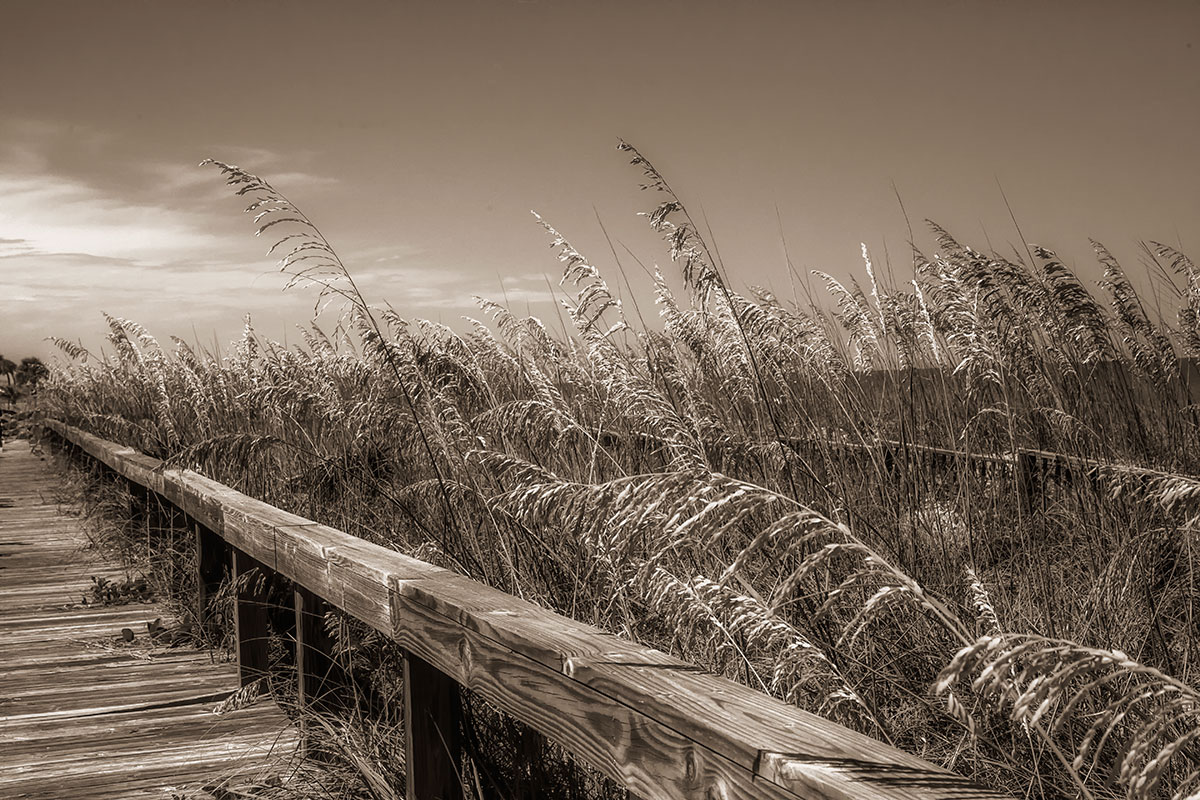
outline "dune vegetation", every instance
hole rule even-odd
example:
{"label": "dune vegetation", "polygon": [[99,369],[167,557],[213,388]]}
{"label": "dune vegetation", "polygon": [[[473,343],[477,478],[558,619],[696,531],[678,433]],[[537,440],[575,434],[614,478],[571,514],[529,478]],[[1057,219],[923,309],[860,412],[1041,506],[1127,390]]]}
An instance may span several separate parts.
{"label": "dune vegetation", "polygon": [[[315,223],[269,183],[232,165],[212,162],[247,206],[293,284],[312,287],[331,307],[294,347],[262,339],[250,326],[226,354],[208,352],[175,337],[166,345],[131,320],[112,317],[104,356],[60,341],[65,358],[40,387],[44,413],[207,475],[291,511],[466,574],[508,592],[686,659],[1020,797],[1184,797],[1200,791],[1197,588],[1200,476],[1200,269],[1170,245],[1146,243],[1143,258],[1157,291],[1146,299],[1102,244],[1093,243],[1102,281],[1082,281],[1049,249],[1035,246],[1005,255],[973,249],[933,223],[936,251],[917,251],[901,280],[867,262],[861,283],[815,273],[821,296],[785,297],[733,284],[737,266],[722,264],[663,176],[633,146],[621,145],[655,200],[645,219],[667,244],[674,275],[657,278],[654,310],[621,303],[608,279],[545,220],[569,298],[557,319],[526,318],[489,299],[462,330],[412,318],[366,297]],[[385,647],[351,625],[338,628],[365,693],[387,694],[397,667]],[[1115,465],[1092,476],[1042,476],[1033,492],[1014,464],[1031,448]],[[385,777],[392,752],[355,727],[359,759]],[[920,446],[993,456],[994,470],[968,458],[925,458]]]}

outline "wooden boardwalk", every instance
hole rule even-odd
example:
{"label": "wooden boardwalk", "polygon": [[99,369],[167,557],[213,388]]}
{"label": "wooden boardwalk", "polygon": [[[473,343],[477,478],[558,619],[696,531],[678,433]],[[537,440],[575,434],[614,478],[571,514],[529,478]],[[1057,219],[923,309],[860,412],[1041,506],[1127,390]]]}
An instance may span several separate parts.
{"label": "wooden boardwalk", "polygon": [[[57,479],[49,464],[30,451],[29,442],[9,440],[0,454],[0,798],[213,798],[201,787],[242,782],[288,760],[296,739],[285,716],[268,700],[238,711],[216,716],[212,708],[239,686],[236,664],[216,664],[207,652],[157,645],[147,636],[147,622],[165,615],[153,605],[86,606],[81,603],[95,576],[119,579],[123,571],[91,548],[80,520],[60,514],[53,497]],[[120,633],[126,628],[136,631],[136,641],[127,644]]]}
{"label": "wooden boardwalk", "polygon": [[[533,754],[552,741],[638,797],[653,800],[994,800],[1004,797],[927,761],[676,658],[558,614],[474,580],[275,507],[192,471],[172,468],[157,459],[50,418],[42,424],[81,458],[88,456],[183,514],[196,526],[200,563],[229,559],[235,576],[253,571],[270,581],[287,581],[294,590],[298,703],[318,710],[342,690],[333,644],[316,623],[330,606],[372,628],[398,646],[403,663],[402,695],[405,791],[409,800],[451,800],[468,796],[460,776],[466,748],[459,734],[469,720],[460,702],[460,686],[529,727],[519,742],[523,753]],[[260,582],[238,582],[234,630],[243,680],[253,679],[269,662]],[[538,780],[521,778],[514,796],[538,796]]]}

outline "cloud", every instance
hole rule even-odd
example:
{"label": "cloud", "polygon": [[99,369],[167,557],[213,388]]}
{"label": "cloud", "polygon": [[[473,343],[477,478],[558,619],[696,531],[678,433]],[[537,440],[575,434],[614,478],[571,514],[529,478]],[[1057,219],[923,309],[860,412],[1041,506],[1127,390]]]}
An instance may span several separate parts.
{"label": "cloud", "polygon": [[199,271],[166,271],[137,261],[78,253],[35,253],[0,258],[0,317],[6,320],[0,343],[4,351],[48,353],[41,339],[50,336],[81,340],[90,349],[95,349],[106,332],[101,310],[139,322],[164,342],[170,334],[190,337],[194,328],[209,342],[211,331],[218,330],[221,342],[231,339],[246,313],[270,323],[273,336],[284,329],[285,320],[301,321],[310,318],[314,299],[310,292],[283,292],[284,279],[275,273],[252,270],[237,265],[215,266]]}
{"label": "cloud", "polygon": [[[0,253],[11,253],[18,244],[23,252],[72,253],[129,258],[147,263],[185,267],[194,263],[246,261],[246,221],[229,210],[239,204],[214,167],[199,168],[203,154],[168,158],[135,151],[108,130],[29,119],[0,119],[0,248]],[[336,180],[306,171],[312,153],[279,153],[261,148],[229,147],[212,154],[230,161],[245,157],[248,168],[268,171],[281,190],[336,184]]]}
{"label": "cloud", "polygon": [[[136,165],[135,169],[139,176],[138,191],[162,202],[177,202],[179,197],[188,197],[198,206],[202,203],[215,209],[218,202],[222,210],[227,210],[230,190],[214,165],[202,165],[197,160],[185,162],[149,162]],[[294,190],[339,185],[339,179],[308,172],[282,168],[278,171],[257,163],[244,163],[239,165],[251,172],[257,172],[278,190],[286,195]],[[226,163],[237,163],[233,159],[219,158]]]}
{"label": "cloud", "polygon": [[128,202],[68,177],[43,174],[22,176],[0,175],[0,235],[21,240],[22,245],[32,250],[47,253],[84,253],[100,256],[148,259],[178,258],[182,253],[198,251],[217,246],[222,240],[208,231],[193,214],[160,206]]}
{"label": "cloud", "polygon": [[[4,349],[39,350],[41,336],[79,337],[91,348],[105,332],[100,310],[138,321],[159,336],[216,329],[222,341],[239,328],[243,314],[250,313],[262,331],[282,331],[312,318],[317,289],[283,290],[288,281],[264,255],[270,241],[253,241],[248,218],[237,211],[250,201],[234,197],[214,168],[199,168],[196,160],[168,160],[130,151],[127,144],[104,132],[37,122],[0,120],[0,314],[5,320]],[[444,309],[460,314],[474,308],[473,294],[503,295],[498,277],[483,285],[461,266],[444,263],[418,248],[384,237],[341,252],[369,303],[390,303],[411,316],[437,315]],[[311,170],[312,156],[233,147],[213,149],[213,155],[263,173],[282,191],[338,183]],[[502,282],[511,302],[536,302],[546,295],[542,276],[524,275]],[[528,278],[538,280],[532,289],[521,283]]]}
{"label": "cloud", "polygon": [[5,291],[0,296],[0,308],[19,295],[46,304],[46,313],[68,309],[78,314],[78,304],[115,309],[130,306],[156,307],[174,316],[179,305],[193,306],[200,303],[235,307],[249,303],[276,301],[285,281],[277,275],[253,271],[233,265],[186,272],[167,271],[135,260],[80,253],[43,253],[8,255],[0,259]]}
{"label": "cloud", "polygon": [[31,243],[24,239],[20,238],[0,238],[0,258],[15,254],[24,254],[29,252],[34,249]]}

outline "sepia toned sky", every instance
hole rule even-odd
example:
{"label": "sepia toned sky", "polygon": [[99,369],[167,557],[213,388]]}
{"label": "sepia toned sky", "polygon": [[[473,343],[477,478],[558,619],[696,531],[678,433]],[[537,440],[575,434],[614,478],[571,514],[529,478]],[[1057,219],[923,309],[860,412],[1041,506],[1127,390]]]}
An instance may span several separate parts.
{"label": "sepia toned sky", "polygon": [[655,201],[637,188],[641,176],[614,147],[620,136],[643,150],[709,228],[733,282],[792,292],[783,246],[798,269],[862,274],[860,242],[901,281],[910,269],[907,228],[896,194],[928,247],[920,221],[931,217],[970,245],[1009,252],[1022,241],[1005,206],[1006,196],[1025,239],[1056,250],[1088,277],[1098,277],[1087,239],[1098,238],[1136,272],[1139,239],[1157,239],[1200,256],[1200,3],[1188,2],[571,2],[496,0],[489,2],[85,2],[5,0],[0,5],[0,352],[12,359],[53,353],[43,337],[58,336],[98,347],[106,330],[101,311],[139,321],[155,334],[227,346],[248,312],[263,335],[296,341],[295,325],[312,317],[313,295],[290,290],[215,170],[196,166],[206,156],[233,162],[268,178],[319,223],[372,301],[388,301],[403,314],[456,323],[477,293],[548,318],[559,265],[529,210],[537,210],[618,283],[614,250],[642,301],[646,278],[624,248],[669,270],[666,253],[636,215]]}

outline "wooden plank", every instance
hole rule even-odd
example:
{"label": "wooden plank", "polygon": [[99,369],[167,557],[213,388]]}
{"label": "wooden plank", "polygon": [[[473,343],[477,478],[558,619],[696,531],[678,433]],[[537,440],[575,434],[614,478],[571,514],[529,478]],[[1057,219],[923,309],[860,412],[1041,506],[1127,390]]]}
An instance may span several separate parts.
{"label": "wooden plank", "polygon": [[232,735],[223,740],[206,740],[164,748],[151,744],[105,757],[105,753],[57,763],[44,761],[45,767],[18,773],[5,773],[0,779],[0,796],[25,799],[40,798],[59,800],[63,798],[125,798],[137,796],[172,797],[171,790],[182,791],[185,786],[208,783],[214,777],[236,769],[242,772],[261,771],[273,752],[270,741],[260,737]]}
{"label": "wooden plank", "polygon": [[1081,475],[1097,471],[1151,479],[1161,479],[1180,478],[1196,480],[1200,477],[1179,473],[1173,473],[1157,469],[1125,464],[1107,462],[1096,459],[1069,455],[1048,451],[1022,448],[1017,453],[1043,459],[1048,462],[1058,464],[1066,471],[1075,475]]}
{"label": "wooden plank", "polygon": [[235,588],[235,643],[240,685],[245,686],[266,676],[269,671],[269,583],[274,575],[258,561],[235,547],[231,549],[232,578]]}
{"label": "wooden plank", "polygon": [[196,580],[197,589],[196,602],[196,619],[201,628],[210,634],[214,633],[212,602],[228,572],[231,556],[228,546],[222,538],[201,524],[193,521],[191,525],[195,544]]}
{"label": "wooden plank", "polygon": [[[750,800],[754,798],[790,799],[794,795],[770,783],[755,784],[753,772],[649,716],[657,709],[636,709],[614,700],[589,686],[497,643],[398,593],[394,597],[398,625],[394,637],[406,651],[440,669],[505,712],[545,734],[613,780],[640,796],[657,799],[720,797],[726,800]],[[858,796],[869,798],[881,796],[868,790]]]}
{"label": "wooden plank", "polygon": [[696,670],[695,666],[660,651],[635,643],[535,605],[463,576],[441,570],[436,574],[414,579],[396,579],[392,585],[392,591],[412,601],[419,603],[460,624],[557,671],[570,675],[575,661],[639,664],[667,668]]}
{"label": "wooden plank", "polygon": [[[216,776],[262,771],[272,749],[283,758],[296,742],[282,713],[267,702],[217,717],[212,706],[238,687],[235,665],[216,663],[210,652],[164,646],[148,637],[146,623],[161,618],[169,627],[173,622],[163,609],[152,605],[94,606],[78,602],[90,590],[90,575],[118,578],[125,572],[90,547],[80,520],[57,516],[56,504],[42,500],[55,479],[48,463],[30,455],[27,442],[16,442],[0,453],[0,493],[16,506],[0,508],[0,700],[0,797],[46,798],[194,797],[187,787],[207,783]],[[135,631],[136,641],[127,644],[119,636],[123,626]]]}
{"label": "wooden plank", "polygon": [[223,499],[240,495],[224,485],[191,471],[165,471],[163,475],[164,479],[164,496],[178,508],[205,527],[221,535],[224,530]]}
{"label": "wooden plank", "polygon": [[410,800],[460,800],[464,796],[461,775],[461,746],[460,737],[461,713],[459,687],[455,681],[416,655],[405,652],[403,665],[406,786],[406,797]]}
{"label": "wooden plank", "polygon": [[313,748],[312,743],[310,714],[337,714],[343,711],[347,678],[334,654],[335,644],[327,629],[325,617],[330,607],[324,600],[301,586],[296,585],[293,592],[295,616],[295,653],[301,732],[301,746],[306,755],[320,757],[321,753]]}
{"label": "wooden plank", "polygon": [[513,716],[538,729],[633,792],[647,798],[726,797],[912,798],[912,785],[936,785],[940,797],[994,797],[998,796],[928,763],[730,681],[692,670],[652,665],[634,665],[577,657],[568,660],[570,674],[559,673],[462,625],[456,631],[447,618],[396,591],[397,640]]}
{"label": "wooden plank", "polygon": [[211,705],[199,703],[186,706],[174,706],[77,718],[71,717],[66,725],[62,717],[7,726],[0,733],[0,744],[5,754],[6,766],[14,767],[22,763],[22,759],[47,763],[46,753],[57,756],[94,751],[96,742],[102,740],[107,747],[127,743],[135,748],[148,740],[156,743],[202,741],[218,736],[258,734],[265,743],[279,731],[278,717],[269,708],[247,709],[218,716],[213,714]]}
{"label": "wooden plank", "polygon": [[392,628],[388,595],[389,581],[454,574],[383,547],[369,543],[332,528],[310,522],[302,525],[275,526],[273,547],[276,569],[283,575],[339,608],[387,635]]}
{"label": "wooden plank", "polygon": [[223,681],[207,691],[197,685],[195,663],[190,677],[167,672],[162,676],[165,682],[148,684],[129,681],[116,681],[104,684],[102,693],[97,693],[97,685],[90,680],[82,685],[25,691],[0,703],[0,723],[26,723],[37,719],[86,717],[142,709],[149,706],[184,705],[201,702],[211,705],[221,701],[231,692]]}
{"label": "wooden plank", "polygon": [[752,771],[757,779],[766,780],[803,797],[913,797],[913,786],[936,787],[937,797],[995,797],[993,793],[917,757],[763,695],[753,689],[731,681],[715,680],[708,674],[607,663],[575,663],[575,678],[616,701],[644,709],[653,708],[657,720],[673,729],[686,731],[693,740],[717,751]]}
{"label": "wooden plank", "polygon": [[546,738],[542,733],[528,726],[522,726],[516,746],[516,773],[514,791],[514,800],[539,800],[542,794],[541,788],[544,782],[544,773],[543,766],[546,756]]}
{"label": "wooden plank", "polygon": [[282,510],[256,499],[227,490],[221,497],[223,526],[221,530],[222,536],[232,545],[240,548],[249,553],[264,564],[278,571],[276,560],[275,528],[279,527],[312,525],[311,520]]}

